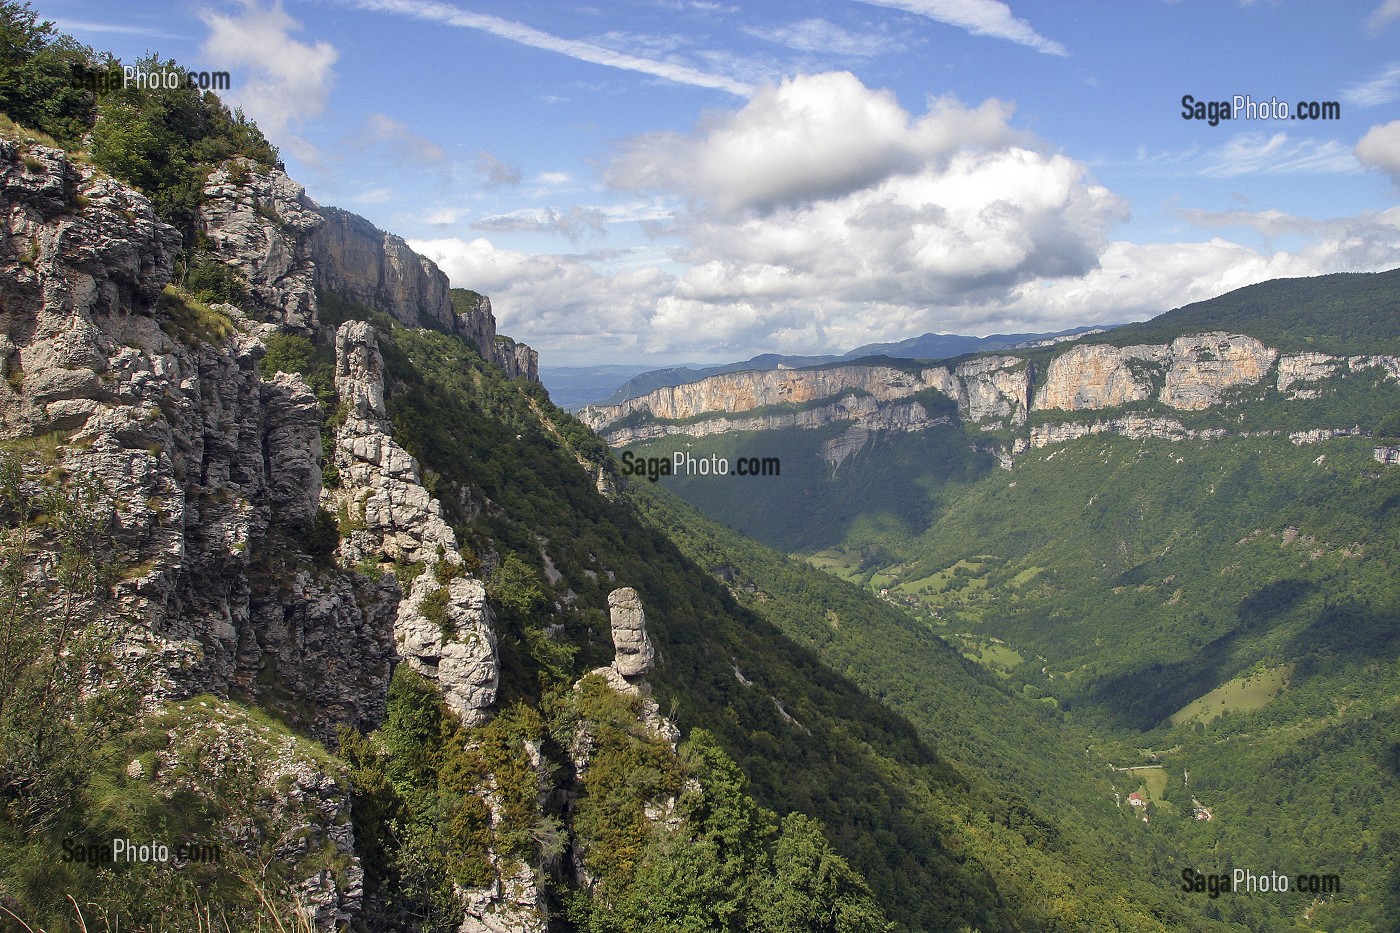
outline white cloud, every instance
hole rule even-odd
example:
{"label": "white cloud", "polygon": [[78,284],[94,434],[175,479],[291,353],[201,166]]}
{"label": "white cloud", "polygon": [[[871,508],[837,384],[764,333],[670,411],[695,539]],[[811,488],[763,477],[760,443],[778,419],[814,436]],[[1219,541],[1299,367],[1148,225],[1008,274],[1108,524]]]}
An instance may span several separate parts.
{"label": "white cloud", "polygon": [[[1355,85],[1342,92],[1341,98],[1351,105],[1364,108],[1382,105],[1400,99],[1400,63],[1393,63],[1373,78]],[[1400,0],[1395,0],[1398,9],[1400,9]]]}
{"label": "white cloud", "polygon": [[1079,275],[1092,268],[1108,227],[1127,218],[1123,201],[1087,180],[1082,166],[1063,156],[1046,156],[1018,146],[991,152],[962,152],[946,163],[912,174],[896,175],[850,194],[736,220],[706,217],[681,218],[675,226],[691,243],[680,255],[695,266],[682,282],[693,297],[717,301],[827,297],[909,304],[944,303],[969,290],[998,289],[1037,276]]}
{"label": "white cloud", "polygon": [[1356,166],[1352,154],[1345,145],[1337,141],[1290,137],[1286,132],[1271,133],[1242,133],[1231,138],[1229,142],[1208,154],[1205,165],[1200,174],[1209,177],[1229,177],[1246,175],[1317,174],[1355,172]]}
{"label": "white cloud", "polygon": [[466,10],[435,0],[354,0],[356,6],[362,9],[408,16],[458,27],[480,30],[504,39],[532,47],[555,52],[586,62],[650,75],[678,83],[721,90],[740,96],[746,96],[753,90],[749,85],[726,76],[712,74],[678,63],[637,56],[604,47],[595,43],[552,35],[524,24],[489,15]]}
{"label": "white cloud", "polygon": [[1370,272],[1394,268],[1400,260],[1400,208],[1365,218],[1328,221],[1323,235],[1298,251],[1265,253],[1217,237],[1203,243],[1138,244],[1116,241],[1101,254],[1097,269],[1076,279],[1039,280],[1021,285],[1006,305],[1007,321],[1044,327],[1140,320],[1182,305],[1214,297],[1240,287],[1274,278],[1309,276],[1345,271]]}
{"label": "white cloud", "polygon": [[264,8],[258,0],[243,0],[241,14],[231,16],[204,9],[199,15],[210,31],[200,51],[211,67],[246,70],[236,78],[232,90],[223,94],[230,102],[242,108],[276,144],[286,144],[302,158],[319,162],[319,151],[297,133],[304,122],[325,112],[334,78],[333,68],[339,54],[329,42],[304,43],[292,36],[302,25],[286,13],[279,0]]}
{"label": "white cloud", "polygon": [[855,34],[825,20],[810,18],[792,24],[767,28],[745,27],[745,32],[756,37],[800,51],[854,58],[870,58],[902,50],[902,46],[883,34]]}
{"label": "white cloud", "polygon": [[1026,46],[1047,54],[1067,56],[1068,52],[1062,44],[1042,36],[1026,21],[1015,17],[1007,5],[996,0],[861,0],[870,4],[898,9],[961,28],[974,35],[996,37]]}
{"label": "white cloud", "polygon": [[675,285],[672,276],[650,265],[607,273],[596,271],[586,257],[562,255],[533,255],[498,248],[487,239],[409,240],[410,247],[437,263],[453,283],[490,294],[501,332],[532,342],[554,365],[614,358],[621,354],[636,358],[646,351],[657,306]]}
{"label": "white cloud", "polygon": [[961,148],[1001,145],[1020,136],[1006,125],[1010,107],[992,99],[972,110],[950,99],[933,100],[926,115],[913,121],[890,92],[870,90],[848,71],[791,78],[774,87],[762,87],[742,110],[710,121],[693,134],[652,133],[629,142],[607,172],[608,183],[625,190],[670,190],[694,197],[724,212],[753,208],[762,210],[822,197],[836,197],[873,184],[894,173],[914,171]]}
{"label": "white cloud", "polygon": [[1368,27],[1374,34],[1382,31],[1393,21],[1400,18],[1400,0],[1386,0],[1374,11],[1368,21]]}
{"label": "white cloud", "polygon": [[1400,186],[1400,119],[1387,124],[1373,126],[1357,144],[1354,151],[1355,156],[1363,165],[1378,168],[1388,174],[1396,184]]}
{"label": "white cloud", "polygon": [[1241,227],[1250,229],[1264,237],[1317,232],[1325,227],[1327,222],[1292,215],[1273,209],[1258,211],[1243,210],[1219,211],[1210,211],[1198,209],[1177,210],[1178,215],[1194,226],[1209,229],[1219,229]]}
{"label": "white cloud", "polygon": [[[528,255],[500,248],[487,239],[441,239],[411,244],[441,265],[455,283],[491,293],[505,332],[531,343],[555,364],[627,359],[715,361],[746,358],[762,351],[826,353],[930,331],[975,333],[1054,329],[1087,323],[1137,319],[1271,277],[1390,268],[1400,262],[1400,210],[1318,222],[1273,211],[1181,212],[1198,227],[1248,227],[1265,236],[1290,235],[1291,252],[1252,248],[1217,236],[1202,242],[1143,244],[1114,241],[1112,231],[1129,216],[1126,202],[1094,181],[1085,165],[1010,127],[1010,108],[994,100],[972,108],[950,99],[932,101],[924,115],[907,113],[891,95],[866,88],[848,74],[803,76],[760,91],[738,111],[710,116],[688,134],[653,134],[623,146],[607,173],[614,184],[639,192],[632,202],[597,208],[583,225],[641,221],[658,237],[650,248],[621,255]],[[1329,163],[1337,154],[1323,144],[1262,137],[1230,154],[1234,165],[1278,172]],[[569,214],[535,211],[490,218],[481,225],[492,230],[568,230]]]}

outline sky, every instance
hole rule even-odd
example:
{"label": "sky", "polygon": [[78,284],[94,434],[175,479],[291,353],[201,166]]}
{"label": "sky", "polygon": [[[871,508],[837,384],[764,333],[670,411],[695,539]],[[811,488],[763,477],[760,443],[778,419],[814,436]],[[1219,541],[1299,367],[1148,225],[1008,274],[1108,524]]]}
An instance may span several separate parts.
{"label": "sky", "polygon": [[[83,43],[131,62],[151,51],[193,70],[229,71],[232,87],[222,97],[255,118],[312,199],[360,213],[438,263],[454,284],[490,295],[501,331],[536,347],[544,365],[715,363],[746,359],[759,353],[822,354],[934,332],[986,335],[1138,320],[1264,279],[1400,267],[1400,0],[1083,0],[812,0],[747,4],[711,0],[208,0],[31,0],[34,10]],[[1194,101],[1266,104],[1252,119],[1195,119]],[[1298,103],[1337,104],[1339,119],[1297,119]]]}

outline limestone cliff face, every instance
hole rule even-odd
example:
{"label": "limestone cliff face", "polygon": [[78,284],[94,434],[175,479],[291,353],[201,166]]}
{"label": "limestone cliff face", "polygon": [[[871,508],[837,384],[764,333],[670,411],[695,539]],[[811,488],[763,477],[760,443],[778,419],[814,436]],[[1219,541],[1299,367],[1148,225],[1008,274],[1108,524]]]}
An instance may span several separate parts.
{"label": "limestone cliff face", "polygon": [[1278,391],[1294,399],[1316,398],[1318,393],[1316,389],[1304,387],[1296,387],[1301,383],[1317,382],[1334,374],[1342,361],[1328,354],[1316,353],[1285,354],[1279,358],[1276,385]]}
{"label": "limestone cliff face", "polygon": [[262,318],[287,329],[308,333],[318,325],[319,295],[332,294],[385,312],[407,326],[432,328],[459,336],[476,346],[484,358],[504,368],[513,377],[538,381],[538,358],[533,348],[497,336],[489,298],[460,316],[452,305],[447,277],[434,263],[414,252],[401,237],[381,231],[365,218],[336,208],[315,205],[303,188],[280,171],[261,172],[249,162],[241,161],[210,174],[198,222],[215,258],[233,268],[248,284],[255,309]]}
{"label": "limestone cliff face", "polygon": [[780,412],[766,415],[736,416],[719,415],[699,421],[681,424],[654,422],[628,427],[608,428],[604,434],[612,446],[622,446],[639,441],[677,435],[697,437],[726,432],[776,430],[788,428],[815,429],[840,421],[850,422],[852,427],[872,431],[917,431],[950,422],[950,418],[932,415],[918,402],[881,402],[869,397],[843,396],[830,404],[796,412]]}
{"label": "limestone cliff face", "polygon": [[242,165],[211,173],[205,185],[205,201],[200,210],[199,225],[214,254],[245,277],[256,311],[273,323],[301,332],[307,332],[316,324],[317,298],[315,290],[318,268],[306,246],[307,238],[324,224],[323,215],[302,187],[279,170],[263,175]]}
{"label": "limestone cliff face", "polygon": [[441,687],[446,702],[469,726],[485,723],[495,699],[499,673],[494,620],[482,584],[451,569],[439,580],[439,570],[463,566],[454,532],[443,519],[441,504],[422,486],[417,462],[392,438],[384,398],[383,362],[372,325],[352,320],[341,325],[336,336],[336,387],[347,413],[336,439],[336,461],[342,487],[328,493],[327,500],[344,518],[349,531],[341,536],[340,555],[345,564],[386,561],[426,566],[398,608],[393,628],[400,658]]}
{"label": "limestone cliff face", "polygon": [[459,332],[460,327],[451,304],[447,277],[430,261],[413,252],[402,238],[381,231],[365,218],[336,208],[323,208],[319,211],[323,221],[310,237],[307,246],[316,268],[316,284],[322,292],[332,292],[384,311],[407,326],[439,329],[450,333]]}
{"label": "limestone cliff face", "polygon": [[[195,308],[163,289],[171,277],[180,235],[157,219],[147,199],[51,149],[31,147],[22,161],[12,144],[0,143],[0,204],[5,234],[0,246],[0,435],[8,439],[58,432],[55,468],[90,481],[114,511],[115,554],[120,561],[113,622],[122,639],[118,656],[154,658],[159,676],[153,701],[201,694],[258,696],[272,683],[318,714],[303,725],[329,740],[338,724],[373,727],[383,716],[397,587],[368,585],[351,574],[320,567],[298,547],[316,518],[321,480],[320,420],[313,395],[299,376],[261,380],[259,327],[231,307]],[[351,910],[358,896],[328,874],[304,886],[307,908],[328,926]],[[350,876],[357,872],[348,827],[319,823],[313,813],[291,834],[302,841],[332,835]],[[289,750],[281,763],[303,775],[337,820],[348,790],[300,769],[305,762]],[[286,320],[295,321],[306,304],[288,299]],[[285,543],[280,550],[263,546],[272,538]]]}
{"label": "limestone cliff face", "polygon": [[[1201,410],[1216,404],[1230,387],[1260,383],[1279,354],[1252,337],[1215,332],[1178,338],[1168,346],[1137,346],[1122,348],[1105,345],[1077,346],[1058,356],[1049,366],[1045,383],[1035,396],[1036,410],[1099,410],[1155,397],[1167,406],[1182,410]],[[1155,380],[1161,378],[1161,388],[1157,390]]]}
{"label": "limestone cliff face", "polygon": [[[1021,425],[1026,420],[1033,369],[1023,360],[1012,357],[989,357],[966,362],[953,369],[937,367],[916,374],[886,366],[851,365],[807,370],[781,370],[721,374],[681,386],[663,388],[615,406],[587,406],[578,417],[616,446],[676,434],[696,436],[733,431],[772,430],[795,427],[809,429],[844,421],[868,430],[917,431],[948,422],[946,417],[932,415],[922,403],[899,401],[932,388],[955,400],[963,417],[976,422],[1001,421]],[[691,419],[681,424],[647,421],[637,425],[612,427],[613,423],[639,411],[660,419]],[[744,415],[755,408],[780,404],[806,405],[802,410]],[[827,404],[810,404],[828,398]]]}
{"label": "limestone cliff face", "polygon": [[1114,434],[1136,439],[1151,438],[1175,441],[1191,438],[1215,439],[1225,435],[1222,429],[1189,430],[1176,419],[1150,416],[1138,413],[1131,413],[1120,417],[1098,420],[1091,422],[1069,422],[1038,425],[1032,428],[1026,443],[1020,450],[1043,447],[1095,434]]}
{"label": "limestone cliff face", "polygon": [[1086,345],[1073,348],[1055,358],[1047,369],[1045,382],[1035,395],[1034,409],[1095,410],[1148,399],[1154,390],[1145,366],[1134,369],[1134,361],[1159,366],[1167,361],[1167,347],[1139,346],[1120,348],[1105,345]]}
{"label": "limestone cliff face", "polygon": [[[1199,411],[1221,403],[1233,388],[1272,384],[1289,399],[1315,398],[1320,392],[1315,383],[1333,376],[1374,372],[1400,381],[1400,359],[1379,355],[1342,358],[1319,353],[1281,354],[1253,337],[1219,332],[1182,336],[1169,344],[1120,347],[1093,343],[1073,345],[1050,359],[1040,386],[1032,393],[1037,373],[1032,361],[1006,354],[977,357],[952,366],[933,366],[914,375],[885,365],[849,365],[817,369],[730,373],[658,390],[615,406],[588,406],[579,416],[615,447],[679,434],[696,436],[847,424],[845,431],[822,444],[821,456],[836,468],[880,431],[922,431],[947,422],[917,401],[899,401],[919,391],[934,390],[956,403],[960,419],[985,431],[1024,428],[1032,412],[1089,412],[1128,406],[1160,405],[1180,411]],[[1008,446],[1001,444],[990,449],[1009,470],[1015,453],[1097,433],[1174,439],[1221,436],[1222,431],[1188,431],[1178,420],[1131,410],[1113,418],[1038,423]],[[782,402],[802,404],[802,410],[753,413],[753,409]],[[638,414],[649,416],[628,424],[618,422]]]}
{"label": "limestone cliff face", "polygon": [[945,367],[936,367],[922,372],[923,383],[956,400],[963,419],[973,422],[1008,421],[1014,425],[1024,424],[1030,407],[1030,386],[1034,376],[1034,369],[1028,362],[1016,357],[993,355],[963,362],[950,371]]}
{"label": "limestone cliff face", "polygon": [[1278,351],[1267,347],[1253,337],[1218,332],[1178,338],[1171,343],[1171,362],[1160,397],[1162,402],[1171,407],[1186,410],[1201,410],[1216,404],[1227,389],[1239,385],[1251,385],[1261,382],[1278,355]]}
{"label": "limestone cliff face", "polygon": [[820,369],[726,373],[678,386],[665,387],[615,406],[587,406],[580,412],[580,419],[596,430],[636,412],[644,411],[663,419],[686,419],[713,413],[742,413],[758,407],[782,404],[802,404],[835,396],[854,388],[878,400],[902,399],[924,387],[918,377],[891,367],[877,366],[840,366]]}

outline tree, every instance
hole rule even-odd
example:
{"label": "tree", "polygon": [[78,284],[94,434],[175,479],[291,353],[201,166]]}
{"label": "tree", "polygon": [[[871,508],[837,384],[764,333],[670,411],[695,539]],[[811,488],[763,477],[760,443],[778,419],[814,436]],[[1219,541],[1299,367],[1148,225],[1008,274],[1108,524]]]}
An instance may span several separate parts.
{"label": "tree", "polygon": [[111,60],[99,60],[90,49],[57,32],[51,22],[40,21],[27,2],[0,0],[0,111],[27,128],[48,133],[63,145],[75,145],[91,125],[96,94],[84,79],[95,78],[111,67]]}
{"label": "tree", "polygon": [[831,847],[817,822],[801,813],[792,813],[784,818],[774,857],[774,871],[754,899],[755,929],[768,933],[884,933],[891,928],[863,879]]}
{"label": "tree", "polygon": [[16,823],[34,832],[50,824],[76,804],[92,757],[104,741],[124,730],[135,719],[144,682],[144,667],[136,662],[117,663],[111,650],[118,634],[104,612],[118,567],[110,561],[113,508],[99,487],[91,481],[31,480],[14,456],[0,452],[0,805]]}

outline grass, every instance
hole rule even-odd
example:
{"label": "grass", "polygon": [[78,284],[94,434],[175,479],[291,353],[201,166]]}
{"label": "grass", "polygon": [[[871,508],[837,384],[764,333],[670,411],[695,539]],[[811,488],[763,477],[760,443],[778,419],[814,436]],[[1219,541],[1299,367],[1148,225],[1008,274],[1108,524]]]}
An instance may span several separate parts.
{"label": "grass", "polygon": [[815,568],[830,573],[850,582],[861,582],[864,578],[859,569],[859,557],[841,548],[828,548],[806,556],[805,560]]}
{"label": "grass", "polygon": [[1002,679],[1008,678],[1012,670],[1026,661],[1025,657],[999,639],[989,637],[966,634],[955,636],[944,635],[945,640],[956,642],[955,646],[964,657],[988,669]]}
{"label": "grass", "polygon": [[0,114],[0,135],[9,138],[25,143],[36,143],[53,148],[63,148],[53,137],[43,132],[32,130],[18,124],[5,115]]}
{"label": "grass", "polygon": [[234,331],[233,322],[223,313],[215,310],[205,303],[186,294],[174,286],[166,285],[159,301],[159,308],[162,313],[162,322],[172,334],[191,347],[198,343],[219,344]]}
{"label": "grass", "polygon": [[1293,664],[1256,670],[1233,679],[1191,702],[1169,717],[1172,725],[1176,726],[1194,720],[1207,724],[1227,712],[1251,712],[1261,709],[1281,694],[1288,684],[1293,671]]}
{"label": "grass", "polygon": [[0,442],[1,449],[17,455],[24,461],[35,461],[45,466],[57,463],[70,438],[66,432],[51,432],[43,435],[29,436]]}

